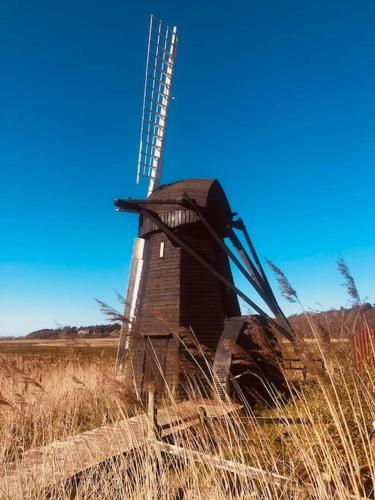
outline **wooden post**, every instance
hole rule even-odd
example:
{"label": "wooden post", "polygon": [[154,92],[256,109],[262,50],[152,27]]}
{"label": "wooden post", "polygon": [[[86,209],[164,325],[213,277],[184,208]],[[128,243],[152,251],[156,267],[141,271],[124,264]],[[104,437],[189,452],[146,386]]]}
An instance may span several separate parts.
{"label": "wooden post", "polygon": [[207,414],[205,407],[201,406],[199,406],[198,411],[199,411],[199,415],[200,423],[203,427],[204,425],[206,420]]}
{"label": "wooden post", "polygon": [[148,438],[151,440],[157,440],[157,423],[155,403],[155,384],[151,383],[148,386],[148,426],[149,424],[148,433]]}

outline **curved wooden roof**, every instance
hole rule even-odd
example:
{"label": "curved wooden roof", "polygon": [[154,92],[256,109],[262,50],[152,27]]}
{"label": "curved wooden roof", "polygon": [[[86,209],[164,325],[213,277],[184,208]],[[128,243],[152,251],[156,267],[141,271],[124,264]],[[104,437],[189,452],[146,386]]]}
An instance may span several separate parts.
{"label": "curved wooden roof", "polygon": [[227,211],[230,211],[229,204],[220,182],[213,179],[187,179],[171,183],[162,185],[152,193],[149,199],[178,198],[182,196],[186,191],[190,197],[194,199],[200,207],[207,208],[208,204],[218,201],[227,205]]}
{"label": "curved wooden roof", "polygon": [[[232,218],[232,212],[229,203],[222,187],[219,181],[211,179],[187,179],[168,184],[163,185],[153,192],[148,201],[157,200],[171,200],[180,198],[186,193],[196,202],[203,214],[220,235],[225,236],[227,226],[230,222]],[[167,225],[171,227],[175,227],[198,222],[198,217],[195,212],[180,205],[175,204],[152,205],[152,210],[156,212]],[[147,220],[142,220],[140,234],[142,236],[155,230],[154,225]]]}

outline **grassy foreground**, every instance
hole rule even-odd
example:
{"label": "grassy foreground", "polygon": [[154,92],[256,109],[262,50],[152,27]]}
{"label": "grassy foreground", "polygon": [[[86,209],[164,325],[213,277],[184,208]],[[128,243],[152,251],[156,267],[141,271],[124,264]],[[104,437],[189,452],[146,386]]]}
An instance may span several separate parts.
{"label": "grassy foreground", "polygon": [[[190,499],[243,498],[314,498],[319,499],[373,497],[372,488],[375,469],[372,423],[375,419],[375,384],[372,369],[366,366],[359,372],[353,368],[349,349],[319,337],[314,347],[324,359],[327,371],[316,371],[308,383],[290,388],[291,395],[287,401],[274,393],[274,407],[260,411],[262,415],[285,417],[284,423],[262,425],[244,422],[239,419],[225,419],[212,425],[208,423],[178,438],[178,443],[189,450],[201,452],[240,464],[247,464],[284,477],[284,482],[255,480],[240,474],[235,474],[219,469],[209,461],[199,460],[188,451],[183,459],[164,455],[151,443],[130,456],[118,458],[108,466],[83,474],[78,484],[62,485],[52,498],[140,498]],[[127,417],[143,410],[140,406],[127,399],[123,383],[114,376],[114,349],[98,351],[70,346],[68,351],[62,348],[59,353],[43,352],[8,352],[1,355],[0,380],[0,465],[17,460],[26,450]],[[24,498],[46,498],[44,493],[24,491]],[[308,364],[310,344],[299,345]],[[298,423],[289,422],[286,417],[299,418]]]}

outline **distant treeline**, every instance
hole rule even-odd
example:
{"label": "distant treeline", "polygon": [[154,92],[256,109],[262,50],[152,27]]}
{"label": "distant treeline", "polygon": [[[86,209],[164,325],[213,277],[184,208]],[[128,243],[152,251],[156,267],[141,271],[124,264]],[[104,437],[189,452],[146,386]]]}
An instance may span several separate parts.
{"label": "distant treeline", "polygon": [[303,337],[313,337],[314,335],[311,326],[312,325],[318,329],[320,333],[329,332],[329,337],[336,338],[349,337],[354,334],[359,332],[364,331],[368,328],[375,328],[375,308],[373,304],[365,303],[364,304],[347,309],[343,307],[326,311],[308,311],[302,314],[292,315],[288,318],[292,326],[297,332],[301,333]]}
{"label": "distant treeline", "polygon": [[117,335],[121,327],[120,323],[111,323],[111,324],[83,326],[76,327],[74,326],[67,326],[54,329],[44,329],[32,332],[26,336],[26,338],[33,339],[52,339],[73,337],[96,338],[103,338]]}
{"label": "distant treeline", "polygon": [[[359,331],[363,331],[368,327],[375,328],[375,306],[369,303],[365,303],[360,306],[349,308],[334,309],[326,311],[308,311],[304,313],[289,316],[289,320],[293,328],[304,337],[313,337],[314,335],[311,328],[311,324],[320,330],[321,334],[325,331],[330,332],[330,336],[334,338],[345,337],[350,336]],[[44,329],[30,333],[25,337],[31,339],[54,339],[74,337],[87,338],[98,338],[115,337],[119,335],[121,323],[112,323],[110,324],[73,327],[67,326],[54,329]]]}

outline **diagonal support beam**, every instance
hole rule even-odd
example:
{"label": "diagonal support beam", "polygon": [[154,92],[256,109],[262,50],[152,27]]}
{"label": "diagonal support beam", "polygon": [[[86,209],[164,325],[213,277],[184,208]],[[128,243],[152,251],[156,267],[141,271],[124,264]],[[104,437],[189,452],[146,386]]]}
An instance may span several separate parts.
{"label": "diagonal support beam", "polygon": [[147,217],[165,234],[179,245],[214,275],[218,279],[239,296],[259,314],[266,319],[283,335],[289,340],[293,341],[294,337],[290,332],[286,330],[274,320],[244,293],[223,276],[206,258],[200,255],[189,245],[183,240],[183,238],[170,228],[160,219],[156,213],[144,208],[139,207],[139,213]]}
{"label": "diagonal support beam", "polygon": [[205,217],[195,202],[191,199],[187,193],[184,193],[183,198],[187,205],[195,211],[203,224],[220,247],[225,252],[240,271],[250,283],[274,314],[279,314],[279,309],[275,304],[275,299],[269,292],[264,283],[257,270],[248,257],[235,234],[230,229],[230,238],[245,263],[248,267],[248,270],[245,268],[234,254],[225,244],[223,240],[219,237],[214,229]]}
{"label": "diagonal support beam", "polygon": [[182,198],[184,206],[187,206],[196,212],[203,224],[217,243],[225,252],[240,271],[250,283],[270,309],[276,317],[290,334],[293,335],[292,329],[287,319],[283,313],[274,295],[270,285],[252,244],[248,236],[250,242],[259,267],[262,271],[262,275],[260,275],[255,265],[254,265],[239,239],[230,226],[229,231],[229,238],[241,257],[247,268],[246,269],[218,235],[200,210],[195,201],[191,199],[187,193],[184,193]]}
{"label": "diagonal support beam", "polygon": [[[257,254],[254,246],[249,235],[245,225],[242,219],[233,222],[231,226],[240,230],[241,230],[249,247],[255,263],[259,271],[260,275],[263,282],[267,290],[269,296],[274,305],[274,309],[270,308],[277,318],[290,333],[294,336],[295,335],[292,327],[282,310],[277,301],[267,277],[263,267]],[[235,240],[241,248],[245,255],[247,261],[251,262],[251,260],[239,239],[231,228],[231,234],[234,236]]]}

